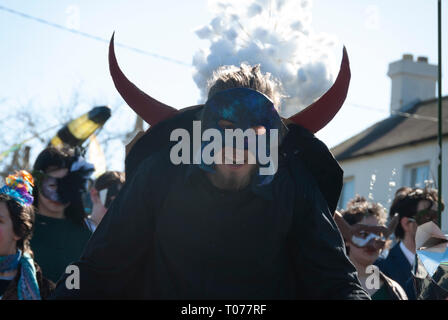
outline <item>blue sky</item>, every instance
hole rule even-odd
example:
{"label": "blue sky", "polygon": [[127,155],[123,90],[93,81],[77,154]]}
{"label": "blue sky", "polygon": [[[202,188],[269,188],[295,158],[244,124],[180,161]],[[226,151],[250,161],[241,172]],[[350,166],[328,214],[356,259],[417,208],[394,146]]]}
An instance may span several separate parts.
{"label": "blue sky", "polygon": [[[437,0],[431,0],[338,0],[314,0],[313,5],[313,29],[336,36],[340,45],[333,52],[339,61],[342,43],[346,45],[351,63],[352,79],[346,103],[334,120],[317,134],[330,148],[389,115],[390,91],[390,80],[386,75],[389,63],[400,59],[404,53],[428,57],[430,63],[437,64]],[[0,10],[0,99],[7,98],[0,106],[5,112],[30,99],[36,102],[33,108],[39,108],[39,112],[52,112],[59,101],[66,99],[75,88],[79,88],[87,100],[100,104],[114,104],[119,108],[114,125],[133,127],[132,113],[116,101],[120,101],[109,75],[107,60],[107,44],[64,31]],[[116,41],[144,50],[190,63],[194,54],[199,48],[207,46],[207,42],[199,39],[194,33],[195,28],[209,23],[212,16],[205,0],[185,1],[176,0],[150,1],[97,0],[93,1],[0,0],[0,5],[65,26],[78,24],[79,30],[107,39],[116,31]],[[144,55],[122,48],[117,48],[117,56],[120,64],[128,77],[142,89],[164,102],[178,108],[198,104],[199,91],[192,78],[192,68]],[[448,1],[443,2],[444,55],[442,91],[447,96],[448,51],[447,24]],[[124,150],[119,150],[109,169],[122,169]],[[0,152],[9,146],[0,145]]]}

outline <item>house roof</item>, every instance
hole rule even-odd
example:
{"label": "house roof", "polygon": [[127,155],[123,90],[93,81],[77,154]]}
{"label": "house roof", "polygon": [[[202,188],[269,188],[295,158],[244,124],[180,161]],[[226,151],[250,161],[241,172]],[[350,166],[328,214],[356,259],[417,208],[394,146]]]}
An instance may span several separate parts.
{"label": "house roof", "polygon": [[[375,124],[331,149],[332,153],[338,161],[346,160],[408,145],[435,139],[438,135],[438,124],[437,120],[438,114],[438,99],[432,99],[416,103],[400,114],[395,114]],[[448,96],[442,97],[443,136],[448,136]]]}

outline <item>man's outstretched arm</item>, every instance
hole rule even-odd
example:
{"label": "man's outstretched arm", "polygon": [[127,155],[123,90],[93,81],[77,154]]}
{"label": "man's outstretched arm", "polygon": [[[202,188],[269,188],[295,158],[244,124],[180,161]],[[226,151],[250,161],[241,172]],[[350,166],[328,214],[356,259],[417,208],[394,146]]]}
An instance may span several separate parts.
{"label": "man's outstretched arm", "polygon": [[138,267],[144,262],[144,258],[152,240],[156,204],[159,199],[155,199],[155,190],[161,186],[152,182],[155,174],[159,171],[155,170],[155,158],[151,157],[143,162],[131,179],[127,181],[88,243],[79,261],[72,263],[79,269],[79,289],[69,289],[66,284],[66,280],[71,281],[70,274],[65,274],[58,282],[52,298],[59,299],[91,299],[122,298],[126,287],[132,279]]}
{"label": "man's outstretched arm", "polygon": [[371,299],[365,291],[360,284],[357,275],[356,270],[346,255],[344,242],[328,208],[327,204],[311,175],[307,174],[303,166],[298,163],[296,168],[300,171],[301,183],[297,183],[295,210],[290,231],[290,247],[298,281],[297,283],[299,298],[310,299]]}

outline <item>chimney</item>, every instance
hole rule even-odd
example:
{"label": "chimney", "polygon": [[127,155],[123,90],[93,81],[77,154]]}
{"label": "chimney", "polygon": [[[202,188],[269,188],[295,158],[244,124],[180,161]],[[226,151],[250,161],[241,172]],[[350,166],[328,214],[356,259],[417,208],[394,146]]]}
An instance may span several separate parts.
{"label": "chimney", "polygon": [[416,61],[413,61],[413,54],[404,54],[401,60],[390,63],[387,75],[391,78],[392,82],[391,95],[391,101],[390,112],[399,111],[409,103],[417,99],[422,101],[435,98],[435,93],[438,71],[437,65],[432,65],[428,63],[428,58],[420,56]]}

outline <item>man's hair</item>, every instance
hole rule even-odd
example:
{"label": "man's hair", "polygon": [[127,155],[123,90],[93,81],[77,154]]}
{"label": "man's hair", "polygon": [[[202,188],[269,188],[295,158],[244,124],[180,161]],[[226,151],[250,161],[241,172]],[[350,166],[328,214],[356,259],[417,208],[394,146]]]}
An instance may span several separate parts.
{"label": "man's hair", "polygon": [[242,63],[239,68],[235,66],[223,66],[218,68],[208,82],[208,98],[221,91],[234,88],[249,88],[260,92],[266,95],[273,101],[274,105],[277,109],[279,108],[282,96],[281,91],[281,83],[269,73],[261,74],[260,65],[251,66],[244,63]]}
{"label": "man's hair", "polygon": [[405,198],[409,193],[413,191],[413,188],[409,187],[400,187],[400,188],[396,190],[394,199],[393,200],[391,206],[391,208],[395,206],[397,202],[398,202]]}
{"label": "man's hair", "polygon": [[108,171],[99,176],[95,182],[94,188],[98,191],[100,191],[104,189],[107,189],[112,186],[116,184],[121,184],[121,185],[125,183],[125,174],[124,172],[114,171]]}
{"label": "man's hair", "polygon": [[[48,172],[49,168],[53,167],[59,169],[69,169],[70,171],[71,166],[75,159],[75,151],[70,148],[64,148],[46,147],[38,156],[35,161],[33,169],[37,171]],[[78,224],[82,224],[86,215],[82,198],[80,193],[77,201],[71,201],[70,205],[64,210],[65,217]],[[40,186],[36,185],[33,191],[34,200],[33,205],[38,209],[38,195]]]}
{"label": "man's hair", "polygon": [[342,211],[341,213],[349,225],[353,225],[361,222],[365,218],[372,216],[377,218],[380,224],[385,224],[387,220],[387,214],[385,209],[380,203],[370,202],[360,195],[356,195],[354,198],[349,201],[347,205],[347,209]]}
{"label": "man's hair", "polygon": [[[392,217],[395,213],[399,214],[400,221],[404,217],[412,217],[416,215],[419,202],[423,200],[429,201],[428,210],[432,205],[433,203],[438,201],[438,194],[436,189],[426,188],[414,188],[404,187],[397,190],[395,194],[395,198],[392,203],[391,207],[388,214]],[[400,223],[395,230],[395,234],[397,238],[402,239],[404,238],[404,231]],[[442,201],[442,210],[444,209],[444,205]]]}
{"label": "man's hair", "polygon": [[5,203],[9,212],[10,218],[12,222],[14,234],[21,238],[17,242],[17,248],[21,250],[23,254],[27,252],[32,255],[32,251],[30,247],[30,240],[32,236],[35,215],[34,214],[34,207],[30,205],[22,206],[16,201],[8,195],[0,194],[0,201]]}

